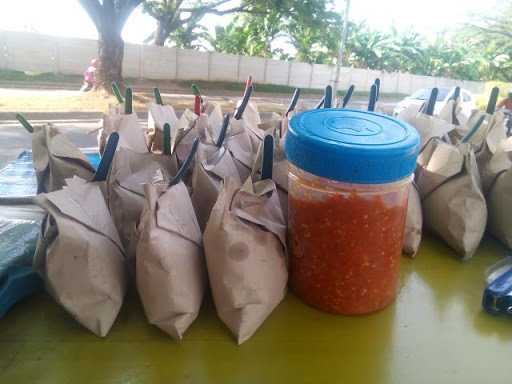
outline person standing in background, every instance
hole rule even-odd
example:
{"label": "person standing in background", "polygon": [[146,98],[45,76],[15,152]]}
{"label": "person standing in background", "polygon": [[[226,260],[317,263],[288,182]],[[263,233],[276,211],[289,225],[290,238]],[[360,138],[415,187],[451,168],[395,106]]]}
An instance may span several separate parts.
{"label": "person standing in background", "polygon": [[96,80],[95,75],[96,71],[99,61],[98,59],[93,59],[90,65],[84,73],[84,81],[82,86],[80,90],[82,92],[86,92],[94,88]]}

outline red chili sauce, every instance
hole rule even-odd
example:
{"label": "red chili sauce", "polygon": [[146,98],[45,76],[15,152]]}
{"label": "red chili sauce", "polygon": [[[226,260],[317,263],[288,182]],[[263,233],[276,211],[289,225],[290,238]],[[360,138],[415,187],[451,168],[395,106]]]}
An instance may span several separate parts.
{"label": "red chili sauce", "polygon": [[384,203],[382,196],[363,197],[354,193],[347,195],[334,195],[323,200],[301,200],[289,195],[289,218],[290,282],[292,290],[309,305],[331,313],[342,314],[364,314],[379,310],[392,302],[397,292],[407,199],[398,205],[389,206]]}

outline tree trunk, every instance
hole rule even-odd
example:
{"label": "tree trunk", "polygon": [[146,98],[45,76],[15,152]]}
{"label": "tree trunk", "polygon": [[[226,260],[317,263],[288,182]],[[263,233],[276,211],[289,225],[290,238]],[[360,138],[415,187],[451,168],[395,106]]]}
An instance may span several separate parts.
{"label": "tree trunk", "polygon": [[169,35],[165,26],[163,22],[159,20],[157,22],[157,28],[155,32],[155,34],[154,45],[159,46],[164,46],[166,40]]}
{"label": "tree trunk", "polygon": [[123,90],[124,84],[122,74],[122,65],[124,54],[124,43],[119,32],[111,30],[107,30],[99,34],[98,49],[99,47],[99,65],[96,74],[96,88],[102,88],[110,92],[112,82],[116,82]]}

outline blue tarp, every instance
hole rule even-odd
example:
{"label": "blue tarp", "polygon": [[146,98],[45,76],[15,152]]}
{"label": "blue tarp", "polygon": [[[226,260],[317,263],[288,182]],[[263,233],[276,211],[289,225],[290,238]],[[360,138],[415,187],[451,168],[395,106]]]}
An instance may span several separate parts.
{"label": "blue tarp", "polygon": [[[10,265],[30,265],[38,236],[43,213],[37,206],[31,204],[21,205],[6,204],[2,206],[2,198],[14,198],[35,196],[37,188],[37,184],[34,170],[32,164],[32,151],[24,151],[13,161],[0,171],[0,277]],[[99,164],[100,158],[99,153],[85,153],[94,168]]]}
{"label": "blue tarp", "polygon": [[[36,195],[37,189],[37,182],[32,163],[32,152],[24,151],[17,158],[0,171],[0,318],[5,315],[12,305],[26,297],[43,289],[43,281],[31,268],[33,258],[44,213],[40,208],[30,203],[32,199],[25,199]],[[85,153],[92,165],[96,169],[100,160],[99,153]],[[21,206],[17,201],[27,203]]]}
{"label": "blue tarp", "polygon": [[[34,196],[37,191],[37,183],[34,169],[32,163],[32,151],[23,151],[16,160],[13,161],[0,171],[0,197],[21,197]],[[92,166],[96,169],[100,161],[100,157],[98,153],[85,153]]]}

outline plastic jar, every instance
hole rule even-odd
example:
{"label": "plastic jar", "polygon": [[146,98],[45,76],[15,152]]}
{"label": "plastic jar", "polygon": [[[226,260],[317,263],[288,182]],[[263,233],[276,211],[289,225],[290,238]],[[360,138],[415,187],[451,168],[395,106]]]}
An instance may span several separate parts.
{"label": "plastic jar", "polygon": [[289,179],[289,220],[290,284],[293,291],[307,304],[328,312],[340,314],[363,314],[377,311],[392,302],[396,296],[399,280],[400,261],[407,207],[408,190],[416,164],[420,140],[415,128],[385,115],[357,110],[335,109],[320,109],[301,113],[291,120],[285,141],[285,151],[290,164]]}

